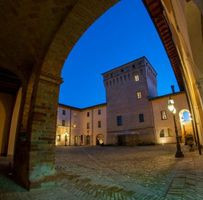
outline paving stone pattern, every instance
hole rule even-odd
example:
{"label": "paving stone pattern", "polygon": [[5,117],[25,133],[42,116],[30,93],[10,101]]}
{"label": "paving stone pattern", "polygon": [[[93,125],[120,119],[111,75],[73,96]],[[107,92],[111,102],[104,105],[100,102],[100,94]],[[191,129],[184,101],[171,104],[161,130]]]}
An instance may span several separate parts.
{"label": "paving stone pattern", "polygon": [[180,159],[174,158],[175,149],[175,145],[165,145],[163,146],[129,147],[57,147],[56,152],[56,166],[57,174],[53,179],[55,186],[40,189],[36,189],[28,192],[17,185],[9,179],[2,175],[0,177],[0,200],[28,200],[57,199],[78,200],[145,200],[171,200],[175,199],[188,200],[203,200],[203,157],[198,155],[197,151],[193,152],[189,152],[186,146],[184,150],[185,157]]}

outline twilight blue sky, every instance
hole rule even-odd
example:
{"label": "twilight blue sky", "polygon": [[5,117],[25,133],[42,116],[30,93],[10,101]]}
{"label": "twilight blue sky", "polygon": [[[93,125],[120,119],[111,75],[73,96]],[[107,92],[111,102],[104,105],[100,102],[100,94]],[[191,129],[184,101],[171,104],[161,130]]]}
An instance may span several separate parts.
{"label": "twilight blue sky", "polygon": [[78,107],[84,107],[105,102],[105,91],[101,74],[106,71],[131,61],[137,58],[145,55],[156,70],[158,74],[158,95],[162,95],[171,92],[170,85],[174,84],[177,91],[179,89],[172,69],[164,48],[153,24],[141,0],[122,0],[110,9],[93,24],[82,36],[72,50],[64,64],[62,75],[64,82],[61,86],[59,101],[61,103]]}

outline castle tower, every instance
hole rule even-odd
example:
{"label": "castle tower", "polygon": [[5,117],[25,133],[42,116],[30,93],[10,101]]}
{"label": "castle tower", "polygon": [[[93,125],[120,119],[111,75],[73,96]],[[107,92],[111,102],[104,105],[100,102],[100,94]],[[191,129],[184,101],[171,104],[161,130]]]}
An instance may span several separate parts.
{"label": "castle tower", "polygon": [[121,66],[113,69],[102,74],[106,91],[107,109],[107,143],[112,144],[119,143],[118,138],[124,135],[135,135],[138,144],[140,140],[141,141],[147,143],[154,142],[154,129],[153,116],[152,103],[147,99],[157,96],[157,81],[156,79],[157,73],[146,58],[147,57],[142,57],[131,62]]}

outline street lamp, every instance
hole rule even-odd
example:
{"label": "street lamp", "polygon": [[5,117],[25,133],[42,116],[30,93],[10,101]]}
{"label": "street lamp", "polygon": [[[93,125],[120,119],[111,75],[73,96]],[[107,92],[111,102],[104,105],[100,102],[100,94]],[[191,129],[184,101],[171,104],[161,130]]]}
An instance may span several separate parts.
{"label": "street lamp", "polygon": [[169,97],[168,104],[168,109],[171,113],[172,111],[174,124],[175,129],[176,139],[176,148],[177,146],[175,157],[177,158],[184,157],[184,154],[182,153],[179,139],[177,126],[176,121],[175,115],[176,113],[176,109],[174,105],[174,100],[170,98]]}

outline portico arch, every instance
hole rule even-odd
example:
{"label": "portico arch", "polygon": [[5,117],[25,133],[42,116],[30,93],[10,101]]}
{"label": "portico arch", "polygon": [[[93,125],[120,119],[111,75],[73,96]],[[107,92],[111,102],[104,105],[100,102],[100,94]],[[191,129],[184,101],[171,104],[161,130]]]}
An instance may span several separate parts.
{"label": "portico arch", "polygon": [[[1,38],[7,38],[9,42],[1,40],[2,48],[4,52],[0,54],[1,64],[16,71],[22,71],[22,79],[26,79],[23,89],[22,96],[23,108],[20,116],[21,121],[17,139],[15,155],[15,173],[18,181],[28,188],[37,187],[41,187],[43,183],[47,181],[47,177],[55,175],[55,169],[54,165],[55,159],[54,151],[55,143],[56,121],[56,114],[58,103],[58,97],[61,80],[61,72],[64,62],[74,45],[89,26],[110,7],[116,4],[117,0],[69,0],[61,5],[56,0],[53,6],[51,1],[33,3],[28,1],[20,6],[19,5],[13,6],[11,10],[14,14],[12,23],[18,32],[11,33],[12,28],[6,26],[10,34]],[[187,91],[191,100],[191,106],[195,105],[194,112],[199,122],[202,116],[201,97],[195,81],[195,75],[193,81],[186,80],[193,71],[194,65],[188,64],[187,50],[182,41],[180,27],[176,22],[171,10],[177,13],[179,8],[184,13],[184,8],[180,6],[177,10],[173,10],[173,6],[169,5],[168,0],[143,0],[161,36],[179,82],[183,88],[183,78],[188,86]],[[24,13],[24,10],[29,10],[28,21],[20,21],[19,16]],[[48,19],[41,14],[39,10],[40,6],[48,8]],[[6,13],[8,7],[5,2],[4,5]],[[167,12],[167,5],[170,6],[170,12]],[[174,30],[171,34],[170,27],[174,27]],[[183,55],[181,49],[186,49]],[[3,28],[6,24],[1,22]],[[184,1],[184,5],[190,1]],[[201,132],[202,127],[198,126]],[[8,49],[12,52],[7,53]],[[16,11],[12,11],[14,7]],[[169,17],[166,20],[165,16]]]}

